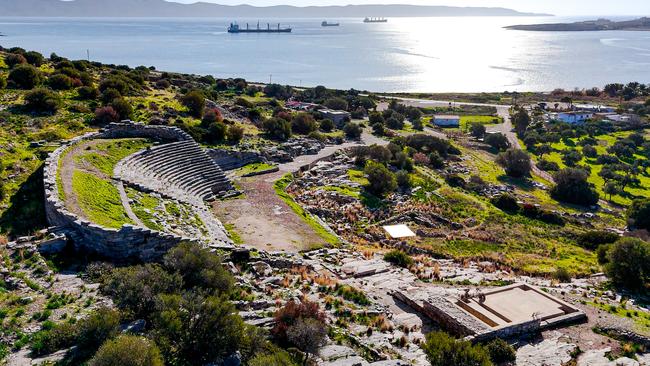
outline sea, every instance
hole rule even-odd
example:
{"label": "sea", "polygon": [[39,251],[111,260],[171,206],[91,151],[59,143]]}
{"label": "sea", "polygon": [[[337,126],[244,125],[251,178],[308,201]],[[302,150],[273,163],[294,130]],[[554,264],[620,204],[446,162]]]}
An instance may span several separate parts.
{"label": "sea", "polygon": [[[359,18],[325,19],[129,18],[0,18],[0,45],[7,47],[18,46],[48,55],[53,52],[72,59],[89,59],[103,63],[152,66],[165,71],[213,75],[221,78],[242,77],[250,81],[279,83],[303,87],[322,85],[332,88],[366,90],[376,92],[467,92],[550,91],[557,88],[566,89],[600,87],[612,82],[650,82],[650,32],[636,31],[572,32],[530,32],[503,29],[507,25],[577,21],[588,18],[541,17],[464,17],[390,18],[387,23],[366,24]],[[236,21],[240,26],[251,25],[293,27],[291,34],[230,34],[226,31],[229,24]],[[341,23],[339,27],[321,27],[322,20]]]}

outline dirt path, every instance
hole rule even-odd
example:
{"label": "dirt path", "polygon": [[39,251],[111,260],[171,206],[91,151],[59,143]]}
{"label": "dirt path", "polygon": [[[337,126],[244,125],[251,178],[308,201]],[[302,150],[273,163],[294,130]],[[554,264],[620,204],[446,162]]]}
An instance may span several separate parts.
{"label": "dirt path", "polygon": [[147,227],[135,214],[132,209],[129,203],[129,199],[124,187],[123,183],[120,181],[114,181],[113,183],[117,188],[119,192],[122,205],[128,217],[133,221],[135,225],[143,227]]}
{"label": "dirt path", "polygon": [[87,217],[79,205],[77,198],[72,185],[72,179],[74,171],[78,168],[75,161],[76,156],[81,153],[86,152],[88,147],[92,148],[98,144],[101,140],[92,140],[88,141],[85,141],[75,145],[65,152],[63,156],[58,174],[60,175],[65,197],[65,207],[71,212],[81,217]]}
{"label": "dirt path", "polygon": [[217,217],[224,223],[233,225],[245,244],[260,249],[272,251],[282,251],[295,252],[326,244],[324,240],[276,194],[273,184],[285,174],[299,170],[301,166],[305,165],[332,154],[339,150],[364,144],[386,144],[386,141],[364,132],[361,142],[349,142],[341,145],[327,146],[316,155],[305,155],[298,157],[292,162],[280,164],[278,172],[270,174],[240,179],[238,183],[244,194],[243,198],[232,199],[224,201],[216,201],[213,205],[213,209]]}

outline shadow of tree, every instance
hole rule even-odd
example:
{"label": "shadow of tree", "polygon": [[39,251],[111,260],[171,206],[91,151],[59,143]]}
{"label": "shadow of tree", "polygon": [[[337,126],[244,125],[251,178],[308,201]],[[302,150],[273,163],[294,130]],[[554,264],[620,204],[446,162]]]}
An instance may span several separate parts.
{"label": "shadow of tree", "polygon": [[43,163],[36,171],[31,174],[16,193],[10,198],[10,206],[0,217],[0,231],[7,234],[12,237],[31,234],[48,226],[45,216],[43,179]]}

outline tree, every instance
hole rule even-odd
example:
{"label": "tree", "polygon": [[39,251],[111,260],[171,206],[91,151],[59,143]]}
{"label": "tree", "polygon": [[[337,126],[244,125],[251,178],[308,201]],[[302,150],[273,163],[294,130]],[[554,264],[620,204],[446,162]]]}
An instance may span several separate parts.
{"label": "tree", "polygon": [[22,54],[18,54],[10,53],[4,59],[5,63],[9,68],[13,68],[18,65],[24,65],[28,63],[26,59]]}
{"label": "tree", "polygon": [[227,293],[232,289],[234,282],[232,275],[222,267],[221,259],[218,255],[205,249],[198,245],[191,243],[182,243],[169,251],[164,257],[164,265],[169,271],[177,273],[183,280],[183,284],[185,288],[199,287],[212,292],[219,293]]}
{"label": "tree", "polygon": [[148,264],[141,266],[136,266],[120,268],[113,270],[101,287],[103,293],[110,295],[117,307],[121,309],[137,318],[149,319],[155,313],[158,295],[165,293],[175,293],[182,288],[182,277],[178,274],[171,274],[166,272],[163,268],[158,265],[152,264]]}
{"label": "tree", "polygon": [[468,341],[458,341],[446,333],[437,331],[426,334],[426,341],[422,347],[428,359],[432,366],[492,366],[489,356],[483,347],[478,345],[473,345]]}
{"label": "tree", "polygon": [[242,126],[236,125],[230,125],[227,130],[226,135],[228,140],[234,143],[237,143],[243,139],[244,135],[244,129]]}
{"label": "tree", "polygon": [[497,338],[493,340],[486,344],[485,348],[488,353],[491,360],[494,364],[503,364],[509,362],[514,362],[516,359],[516,352],[512,346],[502,339]]}
{"label": "tree", "polygon": [[326,100],[323,104],[326,107],[330,109],[337,110],[347,110],[348,108],[348,102],[344,99],[336,97],[334,97]]}
{"label": "tree", "polygon": [[558,171],[555,175],[554,178],[556,184],[550,190],[551,196],[558,201],[582,205],[595,205],[598,201],[599,197],[593,185],[587,181],[589,175],[584,170],[575,168],[569,168]]}
{"label": "tree", "polygon": [[507,175],[518,178],[530,175],[531,167],[531,160],[529,155],[525,152],[519,149],[511,148],[501,153],[497,157],[496,162],[505,169]]}
{"label": "tree", "polygon": [[320,123],[320,129],[324,132],[331,132],[334,128],[334,124],[332,120],[328,119],[323,119]]}
{"label": "tree", "polygon": [[38,52],[34,51],[28,51],[30,52],[25,52],[23,55],[27,62],[32,65],[36,67],[40,67],[45,61],[45,59],[43,55]]}
{"label": "tree", "polygon": [[25,102],[24,106],[29,110],[34,112],[43,113],[53,113],[57,111],[60,103],[60,97],[54,92],[48,89],[43,88],[39,88],[31,91],[25,95]]}
{"label": "tree", "polygon": [[373,194],[379,197],[382,197],[389,193],[394,191],[397,187],[396,177],[385,165],[371,160],[368,160],[364,169],[364,172],[369,182],[366,189]]}
{"label": "tree", "polygon": [[166,359],[173,360],[172,364],[185,365],[206,365],[229,356],[239,350],[250,341],[250,336],[255,336],[255,342],[259,341],[255,335],[255,330],[245,325],[232,303],[224,296],[206,296],[193,292],[189,292],[182,295],[160,295],[158,303],[158,310],[153,321],[154,327],[154,338],[159,345]]}
{"label": "tree", "polygon": [[122,98],[116,98],[110,103],[110,107],[112,107],[118,115],[120,120],[127,120],[132,118],[133,110],[130,103],[126,99]]}
{"label": "tree", "polygon": [[97,99],[99,95],[99,91],[95,88],[90,86],[85,86],[78,88],[77,92],[80,100],[93,100]]}
{"label": "tree", "polygon": [[301,319],[313,319],[322,322],[325,320],[325,314],[320,309],[318,303],[309,301],[305,299],[300,302],[290,300],[274,314],[275,324],[271,331],[271,333],[280,344],[289,344],[290,342],[288,332],[289,328],[296,324]]}
{"label": "tree", "polygon": [[317,353],[320,348],[326,344],[327,336],[327,332],[326,325],[321,321],[313,319],[299,319],[296,323],[287,330],[288,339],[294,346],[306,353],[304,360],[303,365],[307,365],[310,355]]}
{"label": "tree", "polygon": [[362,132],[362,130],[358,123],[349,122],[344,126],[343,130],[347,138],[352,139],[357,139],[361,136]]}
{"label": "tree", "polygon": [[122,335],[112,340],[109,340],[101,346],[93,358],[89,361],[89,366],[163,366],[164,364],[158,348],[155,344],[143,337],[131,335]]}
{"label": "tree", "polygon": [[634,227],[638,229],[644,229],[650,231],[650,199],[646,198],[644,199],[638,199],[634,200],[628,209],[627,214],[628,222]]}
{"label": "tree", "polygon": [[291,126],[292,132],[300,134],[306,135],[316,130],[318,127],[312,115],[311,114],[302,112],[294,116],[291,121]]}
{"label": "tree", "polygon": [[110,106],[100,107],[95,110],[95,115],[94,122],[100,125],[105,125],[110,123],[119,121],[119,116],[117,112]]}
{"label": "tree", "polygon": [[523,108],[519,108],[515,113],[512,118],[512,122],[518,135],[523,136],[523,135],[530,124],[531,119],[527,111]]}
{"label": "tree", "polygon": [[28,65],[19,65],[12,69],[8,77],[8,81],[13,85],[18,88],[23,89],[32,89],[41,83],[42,79],[41,73],[35,67]]}
{"label": "tree", "polygon": [[510,144],[507,138],[504,134],[500,133],[490,133],[492,134],[487,134],[484,139],[485,143],[486,143],[492,147],[499,150],[505,150],[509,148]]}
{"label": "tree", "polygon": [[605,267],[607,275],[615,286],[626,288],[632,290],[642,290],[646,289],[650,280],[650,243],[644,241],[636,238],[625,237],[620,239],[611,246],[607,253],[607,263]]}
{"label": "tree", "polygon": [[470,133],[473,137],[479,139],[484,137],[486,133],[486,129],[485,125],[481,123],[473,122],[474,123],[470,123],[469,127]]}
{"label": "tree", "polygon": [[188,108],[190,115],[196,118],[201,118],[205,107],[205,98],[203,94],[199,91],[190,91],[181,98],[181,101],[184,106]]}
{"label": "tree", "polygon": [[587,145],[582,148],[582,152],[586,157],[593,158],[597,157],[597,152],[596,148],[590,145]]}
{"label": "tree", "polygon": [[611,202],[612,195],[618,194],[619,193],[619,189],[618,185],[614,182],[608,182],[604,184],[603,190],[605,194],[609,195],[609,199]]}
{"label": "tree", "polygon": [[563,153],[562,160],[566,166],[570,166],[568,167],[573,167],[579,162],[582,160],[582,156],[580,152],[576,150],[567,150]]}
{"label": "tree", "polygon": [[93,312],[79,323],[78,328],[78,332],[76,341],[78,354],[75,356],[79,359],[84,359],[91,356],[106,340],[112,338],[118,333],[120,324],[120,316],[119,312],[113,309],[103,307]]}
{"label": "tree", "polygon": [[262,127],[267,133],[270,137],[281,140],[286,140],[291,136],[292,132],[291,127],[291,123],[284,119],[276,117],[272,117],[274,118],[267,119],[262,123]]}
{"label": "tree", "polygon": [[69,76],[62,74],[54,74],[48,78],[48,84],[52,89],[57,90],[67,90],[72,89],[73,85],[73,80]]}
{"label": "tree", "polygon": [[491,201],[494,206],[504,211],[517,213],[520,209],[520,207],[516,197],[508,193],[504,193],[492,198]]}

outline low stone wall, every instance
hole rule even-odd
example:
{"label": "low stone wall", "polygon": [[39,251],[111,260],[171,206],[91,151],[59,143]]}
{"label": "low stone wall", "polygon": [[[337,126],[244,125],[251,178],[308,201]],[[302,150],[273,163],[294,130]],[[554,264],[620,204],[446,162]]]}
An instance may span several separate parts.
{"label": "low stone wall", "polygon": [[266,160],[261,154],[253,151],[240,151],[220,149],[208,149],[207,153],[215,162],[224,171],[237,169],[249,164],[256,163],[260,163]]}
{"label": "low stone wall", "polygon": [[70,236],[76,249],[98,255],[118,262],[139,261],[156,261],[170,249],[181,242],[186,241],[198,243],[198,240],[160,232],[130,225],[125,225],[118,229],[109,228],[98,225],[78,216],[67,210],[65,203],[60,199],[57,183],[57,175],[60,158],[69,147],[86,140],[105,138],[142,137],[163,140],[177,140],[191,137],[178,128],[163,126],[145,126],[141,124],[122,123],[110,125],[99,132],[86,134],[67,141],[60,147],[50,154],[46,161],[44,169],[45,209],[47,219],[50,224],[61,228]]}

